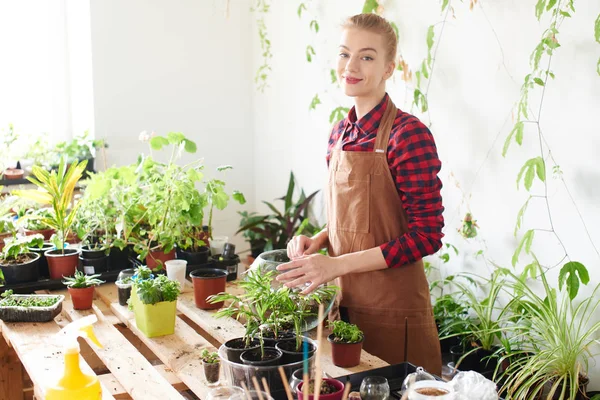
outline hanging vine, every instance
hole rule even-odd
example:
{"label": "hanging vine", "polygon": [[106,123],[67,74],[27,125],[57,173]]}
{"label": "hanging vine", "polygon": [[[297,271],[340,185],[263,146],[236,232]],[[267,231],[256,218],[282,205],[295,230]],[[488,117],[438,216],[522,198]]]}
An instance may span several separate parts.
{"label": "hanging vine", "polygon": [[263,93],[268,86],[268,75],[271,70],[269,63],[272,57],[271,48],[271,43],[269,39],[265,21],[265,16],[269,11],[270,5],[267,0],[256,0],[256,4],[251,10],[260,16],[256,19],[262,54],[261,55],[263,60],[262,64],[257,70],[255,76],[254,81],[257,86],[257,90]]}

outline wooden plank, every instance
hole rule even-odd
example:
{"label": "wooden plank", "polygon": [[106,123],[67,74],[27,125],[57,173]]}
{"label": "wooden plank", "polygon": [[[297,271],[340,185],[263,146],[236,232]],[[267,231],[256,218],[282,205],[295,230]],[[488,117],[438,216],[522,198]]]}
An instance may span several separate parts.
{"label": "wooden plank", "polygon": [[17,355],[4,339],[0,339],[0,399],[18,399],[23,398],[23,384],[22,365]]}
{"label": "wooden plank", "polygon": [[[130,399],[132,398],[126,391],[115,376],[111,372],[106,374],[98,375],[98,377],[103,384],[110,390],[115,399]],[[153,366],[160,375],[164,378],[178,391],[184,391],[189,389],[170,369],[163,364]]]}
{"label": "wooden plank", "polygon": [[212,352],[216,350],[209,342],[199,335],[189,326],[178,317],[176,319],[175,334],[152,338],[148,338],[137,328],[134,316],[126,307],[122,306],[115,302],[111,304],[111,308],[116,316],[132,330],[163,362],[167,366],[180,378],[182,382],[200,398],[206,398],[210,389],[203,378],[201,356],[202,349],[207,349]]}
{"label": "wooden plank", "polygon": [[112,324],[107,322],[100,310],[94,305],[92,310],[74,310],[70,299],[64,299],[62,314],[73,321],[95,313],[99,320],[94,326],[95,333],[103,348],[91,347],[94,351],[127,392],[134,399],[183,399],[178,392],[138,351]]}
{"label": "wooden plank", "polygon": [[[2,328],[27,371],[34,385],[34,390],[36,397],[43,398],[47,388],[57,382],[64,370],[63,349],[56,339],[56,335],[60,329],[54,321],[43,323],[7,323],[0,321]],[[80,368],[86,374],[94,375],[93,371],[80,355]],[[106,387],[102,386],[102,400],[115,399]]]}

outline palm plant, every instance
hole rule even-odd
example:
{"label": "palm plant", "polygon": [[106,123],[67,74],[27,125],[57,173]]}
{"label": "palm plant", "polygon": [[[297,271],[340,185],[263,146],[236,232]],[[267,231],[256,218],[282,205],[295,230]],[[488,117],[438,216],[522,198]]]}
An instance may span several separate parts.
{"label": "palm plant", "polygon": [[26,178],[41,190],[25,190],[15,191],[15,194],[23,198],[36,201],[41,204],[50,204],[54,212],[42,218],[40,222],[56,230],[57,235],[54,240],[55,246],[64,253],[65,243],[71,232],[72,226],[78,209],[80,205],[80,201],[75,201],[72,207],[70,207],[73,200],[73,195],[76,184],[82,176],[87,164],[86,160],[79,162],[75,161],[67,167],[64,158],[62,158],[59,165],[58,171],[54,170],[50,172],[38,166],[33,166],[32,172],[34,177]]}
{"label": "palm plant", "polygon": [[503,359],[511,362],[505,372],[506,380],[501,390],[505,392],[508,399],[525,400],[547,394],[548,400],[557,394],[560,399],[574,400],[586,398],[582,392],[582,388],[587,380],[588,361],[599,354],[598,348],[600,333],[600,321],[594,318],[600,303],[600,285],[596,286],[590,295],[578,303],[570,299],[567,293],[559,292],[549,286],[546,276],[538,262],[534,263],[539,273],[543,289],[541,296],[526,282],[525,278],[510,274],[514,280],[511,285],[516,293],[506,308],[516,310],[519,321],[518,328],[514,329],[515,335],[521,339],[521,350],[506,354]]}

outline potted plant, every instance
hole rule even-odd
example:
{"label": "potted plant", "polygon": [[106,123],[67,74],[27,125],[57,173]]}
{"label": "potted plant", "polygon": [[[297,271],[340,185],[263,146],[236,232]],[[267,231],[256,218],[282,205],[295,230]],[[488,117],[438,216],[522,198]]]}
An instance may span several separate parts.
{"label": "potted plant", "polygon": [[[294,235],[303,234],[313,234],[317,229],[316,224],[311,223],[309,217],[309,206],[318,191],[316,191],[307,196],[302,188],[298,200],[294,201],[293,197],[295,186],[295,177],[291,171],[286,195],[278,199],[284,201],[284,210],[278,210],[271,202],[263,201],[274,214],[269,214],[261,215],[253,213],[246,216],[242,215],[242,221],[247,222],[246,224],[240,227],[236,233],[244,233],[245,238],[261,239],[265,240],[265,245],[263,251],[286,248],[288,242]],[[253,236],[250,232],[254,232]]]}
{"label": "potted plant", "polygon": [[589,380],[588,373],[588,362],[598,356],[600,348],[597,339],[600,332],[600,323],[595,316],[600,303],[600,285],[596,286],[591,293],[582,300],[572,299],[564,290],[559,292],[549,285],[544,271],[536,260],[534,266],[542,286],[541,293],[533,288],[525,278],[506,271],[512,280],[509,284],[514,291],[514,295],[506,308],[514,311],[520,318],[520,323],[513,330],[515,334],[523,337],[520,350],[502,356],[502,360],[512,360],[503,375],[505,379],[501,389],[508,399],[530,399],[539,398],[575,400],[586,399],[586,386]]}
{"label": "potted plant", "polygon": [[[344,384],[339,380],[331,378],[323,378],[321,381],[321,386],[319,392],[319,398],[326,400],[341,400],[343,396]],[[310,379],[309,383],[307,400],[314,400],[315,386],[315,381]],[[302,400],[305,399],[304,394],[304,382],[300,382],[296,390],[297,394],[298,400]]]}
{"label": "potted plant", "polygon": [[[14,218],[13,205],[16,203],[17,199],[15,196],[5,196],[0,203],[0,250],[2,250],[4,246],[4,239],[12,237],[16,235],[17,229],[14,223]],[[4,186],[0,186],[0,192],[3,187]]]}
{"label": "potted plant", "polygon": [[153,337],[173,334],[175,329],[177,299],[181,291],[180,289],[179,282],[168,279],[166,275],[160,275],[156,276],[152,275],[149,268],[143,266],[138,268],[134,276],[130,304],[134,312],[137,328],[148,337]]}
{"label": "potted plant", "polygon": [[26,190],[14,191],[18,196],[36,201],[41,204],[51,204],[53,211],[51,215],[41,219],[44,224],[56,230],[53,240],[56,250],[48,250],[45,254],[48,260],[50,279],[59,279],[64,276],[72,276],[77,268],[79,251],[75,249],[66,249],[66,239],[69,237],[80,202],[75,200],[73,207],[70,208],[76,183],[81,177],[86,165],[86,160],[81,163],[74,162],[67,169],[63,158],[57,171],[49,172],[38,166],[34,166],[32,172],[34,177],[26,178],[42,190]]}
{"label": "potted plant", "polygon": [[90,309],[92,306],[95,288],[96,286],[105,282],[97,278],[101,276],[100,274],[87,275],[80,271],[76,271],[73,277],[65,277],[63,281],[67,288],[72,300],[73,308],[81,310]]}
{"label": "potted plant", "polygon": [[0,295],[0,319],[6,322],[46,322],[50,321],[61,312],[62,308],[63,295],[15,295],[12,290],[7,290]]}
{"label": "potted plant", "polygon": [[18,222],[22,222],[24,230],[26,235],[30,235],[39,233],[43,235],[44,240],[49,241],[56,230],[46,225],[42,220],[52,217],[52,209],[45,207],[39,208],[27,208],[24,213],[18,220]]}
{"label": "potted plant", "polygon": [[0,269],[7,284],[12,284],[26,282],[34,282],[38,280],[39,275],[38,262],[41,255],[31,252],[28,248],[35,247],[41,248],[43,244],[43,236],[38,234],[33,236],[15,237],[11,240],[9,240],[0,255]]}
{"label": "potted plant", "polygon": [[217,383],[219,380],[220,364],[220,360],[217,352],[210,352],[206,349],[204,349],[201,354],[202,361],[205,377],[208,383],[213,384]]}
{"label": "potted plant", "polygon": [[[89,137],[89,132],[85,131],[83,134],[75,136],[72,140],[57,143],[51,153],[58,155],[62,158],[66,158],[67,163],[70,164],[76,162],[86,161],[86,171],[90,172],[90,173],[94,171],[94,162],[96,149],[109,147],[103,139],[93,139]],[[54,166],[58,165],[60,163],[56,162]]]}
{"label": "potted plant", "polygon": [[360,364],[361,352],[364,339],[364,333],[355,325],[340,320],[328,322],[328,326],[333,332],[328,336],[328,340],[331,344],[332,358],[334,365],[341,367],[347,368],[356,366]]}

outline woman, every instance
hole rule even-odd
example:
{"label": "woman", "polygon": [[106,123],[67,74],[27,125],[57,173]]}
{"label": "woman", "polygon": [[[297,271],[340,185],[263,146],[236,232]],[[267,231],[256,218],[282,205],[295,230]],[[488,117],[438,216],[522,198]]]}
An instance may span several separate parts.
{"label": "woman", "polygon": [[[433,138],[428,128],[415,117],[397,109],[386,92],[385,85],[394,72],[397,41],[394,30],[386,20],[374,14],[362,14],[351,17],[344,23],[337,68],[338,79],[346,95],[353,97],[354,105],[347,117],[332,128],[327,157],[329,171],[327,228],[313,237],[295,236],[288,245],[287,251],[292,261],[278,266],[282,274],[277,277],[291,287],[308,284],[304,293],[309,293],[320,285],[335,279],[341,287],[340,316],[359,326],[365,333],[364,349],[392,364],[407,360],[439,375],[441,371],[440,347],[431,307],[428,283],[424,273],[422,258],[437,251],[441,246],[443,221],[440,191],[442,185],[437,175],[441,167]],[[317,254],[318,249],[328,247],[329,257]]]}

